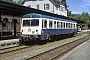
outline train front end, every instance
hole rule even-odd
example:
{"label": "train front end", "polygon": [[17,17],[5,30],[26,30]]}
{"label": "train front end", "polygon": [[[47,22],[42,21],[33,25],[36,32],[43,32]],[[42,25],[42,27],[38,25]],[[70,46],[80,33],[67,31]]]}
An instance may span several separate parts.
{"label": "train front end", "polygon": [[40,39],[41,31],[41,27],[39,26],[40,24],[40,22],[38,18],[33,18],[35,19],[31,18],[24,18],[23,20],[22,18],[21,31],[20,41],[31,41],[35,40]]}

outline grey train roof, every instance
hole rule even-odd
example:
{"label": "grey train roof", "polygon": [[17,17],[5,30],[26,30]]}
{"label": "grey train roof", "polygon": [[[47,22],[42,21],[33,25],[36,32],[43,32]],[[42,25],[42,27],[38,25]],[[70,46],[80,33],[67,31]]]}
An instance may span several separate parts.
{"label": "grey train roof", "polygon": [[31,14],[27,14],[22,17],[25,18],[46,18],[58,20],[70,22],[75,22],[75,23],[77,22],[70,19],[59,18],[51,16],[41,14],[35,13],[29,13]]}

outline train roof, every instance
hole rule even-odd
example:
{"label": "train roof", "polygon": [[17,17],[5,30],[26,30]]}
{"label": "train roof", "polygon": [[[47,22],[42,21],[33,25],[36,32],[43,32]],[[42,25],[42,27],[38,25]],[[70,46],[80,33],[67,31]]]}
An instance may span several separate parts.
{"label": "train roof", "polygon": [[58,20],[64,21],[77,23],[78,22],[71,20],[73,19],[69,19],[59,18],[55,17],[46,15],[35,13],[29,13],[31,14],[27,14],[22,17],[25,18],[46,18]]}

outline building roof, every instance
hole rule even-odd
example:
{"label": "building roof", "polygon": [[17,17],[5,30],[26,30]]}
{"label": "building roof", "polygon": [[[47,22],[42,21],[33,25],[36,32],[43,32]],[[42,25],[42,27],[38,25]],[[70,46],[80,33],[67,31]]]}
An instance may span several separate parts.
{"label": "building roof", "polygon": [[[59,15],[51,13],[45,11],[37,10],[38,9],[30,8],[25,6],[19,5],[13,3],[7,2],[0,0],[0,14],[6,14],[14,16],[22,16],[26,14],[33,13],[38,13],[52,16],[60,18],[71,19],[71,18]],[[73,20],[78,22],[79,23],[85,23],[82,21],[73,19]]]}

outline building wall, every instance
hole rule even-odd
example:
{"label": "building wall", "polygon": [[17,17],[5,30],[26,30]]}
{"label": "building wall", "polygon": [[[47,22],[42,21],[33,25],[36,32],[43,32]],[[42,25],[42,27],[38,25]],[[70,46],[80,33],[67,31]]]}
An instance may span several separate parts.
{"label": "building wall", "polygon": [[[13,20],[14,17],[10,15],[7,15],[1,14],[0,25],[0,32],[2,36],[4,32],[4,35],[6,33],[10,33],[8,32],[13,33],[14,31],[14,18]],[[20,23],[21,17],[17,17],[16,22],[16,32],[20,32]]]}
{"label": "building wall", "polygon": [[[37,9],[37,5],[39,5],[39,10],[41,10],[56,14],[60,15],[67,16],[67,10],[65,6],[64,7],[64,2],[55,2],[55,0],[46,0],[38,1],[40,0],[32,1],[28,0],[30,1],[25,1],[23,4],[23,6],[27,6],[28,7]],[[49,9],[44,10],[46,9],[44,9],[44,4],[49,4]]]}

